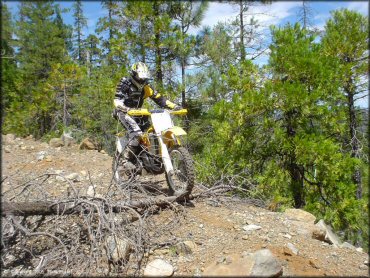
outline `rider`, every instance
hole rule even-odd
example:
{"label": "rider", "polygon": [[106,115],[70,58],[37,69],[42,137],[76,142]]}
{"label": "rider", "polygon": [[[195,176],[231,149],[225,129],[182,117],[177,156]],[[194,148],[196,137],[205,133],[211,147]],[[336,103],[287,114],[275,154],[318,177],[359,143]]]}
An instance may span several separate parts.
{"label": "rider", "polygon": [[126,161],[130,161],[137,150],[137,146],[139,145],[139,139],[142,134],[148,127],[148,116],[143,116],[138,117],[134,116],[130,116],[126,113],[131,109],[137,109],[141,108],[145,99],[149,97],[158,105],[162,108],[177,110],[181,110],[181,106],[175,104],[168,100],[157,92],[153,88],[149,83],[150,75],[148,68],[143,62],[137,62],[132,65],[131,70],[130,78],[122,77],[116,88],[116,91],[114,101],[114,117],[118,119],[128,132],[128,137],[129,141],[123,152],[123,157]]}

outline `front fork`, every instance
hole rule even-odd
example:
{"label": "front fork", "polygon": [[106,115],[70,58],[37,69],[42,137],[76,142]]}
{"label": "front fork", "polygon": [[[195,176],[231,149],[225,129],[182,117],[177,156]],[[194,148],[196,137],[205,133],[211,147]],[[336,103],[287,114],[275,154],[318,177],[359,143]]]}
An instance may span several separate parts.
{"label": "front fork", "polygon": [[158,136],[158,141],[160,148],[161,152],[162,160],[164,164],[165,170],[167,174],[170,174],[171,171],[173,171],[173,167],[166,144],[165,145],[161,136]]}

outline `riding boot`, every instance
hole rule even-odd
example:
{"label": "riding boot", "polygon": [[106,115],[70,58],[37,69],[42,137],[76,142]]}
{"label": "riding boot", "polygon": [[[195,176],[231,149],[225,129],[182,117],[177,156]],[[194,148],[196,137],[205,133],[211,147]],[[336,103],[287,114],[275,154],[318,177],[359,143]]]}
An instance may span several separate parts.
{"label": "riding boot", "polygon": [[133,171],[136,169],[135,162],[136,154],[137,156],[139,146],[137,138],[132,138],[129,143],[128,143],[124,149],[122,154],[123,160],[123,165],[126,170]]}

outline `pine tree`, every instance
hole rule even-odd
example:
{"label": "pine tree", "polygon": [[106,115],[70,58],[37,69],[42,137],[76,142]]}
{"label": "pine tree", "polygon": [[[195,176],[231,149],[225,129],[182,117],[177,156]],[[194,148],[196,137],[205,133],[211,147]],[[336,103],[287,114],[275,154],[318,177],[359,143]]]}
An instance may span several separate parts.
{"label": "pine tree", "polygon": [[[358,112],[355,106],[356,99],[361,98],[368,90],[368,32],[368,18],[359,13],[344,9],[332,12],[332,17],[327,23],[325,27],[325,33],[323,40],[325,54],[335,58],[339,61],[334,70],[338,72],[338,77],[341,82],[340,86],[343,92],[344,96],[342,103],[347,109],[348,135],[345,143],[351,146],[350,152],[352,157],[358,158],[362,157],[360,142],[360,132],[358,128],[359,121]],[[357,187],[357,191],[356,195],[359,200],[362,196],[362,188],[361,173],[360,169],[356,169],[353,179]]]}
{"label": "pine tree", "polygon": [[76,0],[73,6],[74,13],[73,14],[75,22],[74,23],[75,27],[74,29],[74,33],[75,49],[74,56],[77,60],[79,64],[83,64],[87,57],[83,57],[84,42],[83,35],[83,28],[87,28],[87,20],[85,16],[83,14],[82,3],[80,0]]}
{"label": "pine tree", "polygon": [[178,54],[180,62],[181,70],[181,77],[182,81],[181,92],[182,106],[186,108],[186,87],[185,78],[186,74],[185,70],[192,51],[195,45],[195,41],[194,37],[188,36],[188,32],[190,27],[199,27],[202,20],[208,7],[208,3],[206,2],[196,3],[192,2],[174,1],[171,5],[171,14],[174,19],[179,21],[180,37],[180,44],[178,47]]}
{"label": "pine tree", "polygon": [[17,80],[17,70],[15,58],[15,52],[13,48],[13,44],[14,44],[12,36],[13,36],[14,30],[13,22],[11,18],[11,15],[6,4],[2,2],[1,3],[1,43],[1,88],[3,104],[2,112],[4,117],[6,112],[6,111],[12,103],[14,101],[16,101],[17,97],[16,78]]}
{"label": "pine tree", "polygon": [[23,132],[34,134],[36,137],[40,137],[49,131],[52,126],[52,120],[50,111],[54,109],[54,101],[44,88],[44,83],[49,76],[53,64],[64,61],[67,54],[65,42],[63,38],[64,29],[60,29],[55,20],[55,14],[56,6],[50,1],[45,1],[41,2],[21,2],[20,11],[20,17],[17,23],[16,31],[18,51],[16,56],[19,67],[21,80],[20,87],[20,92],[25,107],[20,111],[16,111],[13,113],[23,115],[19,118],[23,118],[25,130]]}

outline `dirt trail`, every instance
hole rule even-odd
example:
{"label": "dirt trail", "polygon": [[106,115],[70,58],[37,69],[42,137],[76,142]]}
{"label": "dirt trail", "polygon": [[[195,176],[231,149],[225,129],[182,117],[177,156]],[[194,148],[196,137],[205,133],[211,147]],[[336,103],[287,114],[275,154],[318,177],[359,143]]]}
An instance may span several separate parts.
{"label": "dirt trail", "polygon": [[[189,252],[182,253],[170,245],[150,251],[146,254],[148,260],[159,258],[166,260],[176,269],[174,275],[188,276],[199,275],[211,264],[216,261],[224,261],[247,252],[254,252],[260,249],[268,248],[283,266],[283,276],[369,276],[368,263],[369,259],[367,254],[356,248],[336,247],[327,243],[312,238],[310,228],[304,223],[293,219],[283,213],[274,212],[247,203],[242,200],[226,198],[194,200],[184,209],[181,217],[171,231],[172,238],[157,238],[163,242],[192,242],[193,246]],[[112,159],[109,155],[93,150],[79,150],[78,146],[53,148],[46,144],[32,139],[18,138],[12,142],[2,145],[2,177],[12,176],[12,181],[20,183],[48,172],[56,172],[65,175],[76,174],[74,186],[85,193],[88,182],[96,184],[98,192],[104,192],[111,183],[111,167]],[[152,217],[156,223],[167,223],[173,215],[165,209]],[[68,188],[61,187],[56,190],[47,192],[52,195],[67,194]],[[259,225],[261,229],[245,232],[245,225]],[[5,179],[2,185],[2,191],[7,190],[13,186]],[[297,252],[293,252],[287,245],[294,245]],[[165,186],[164,179],[161,186]]]}

